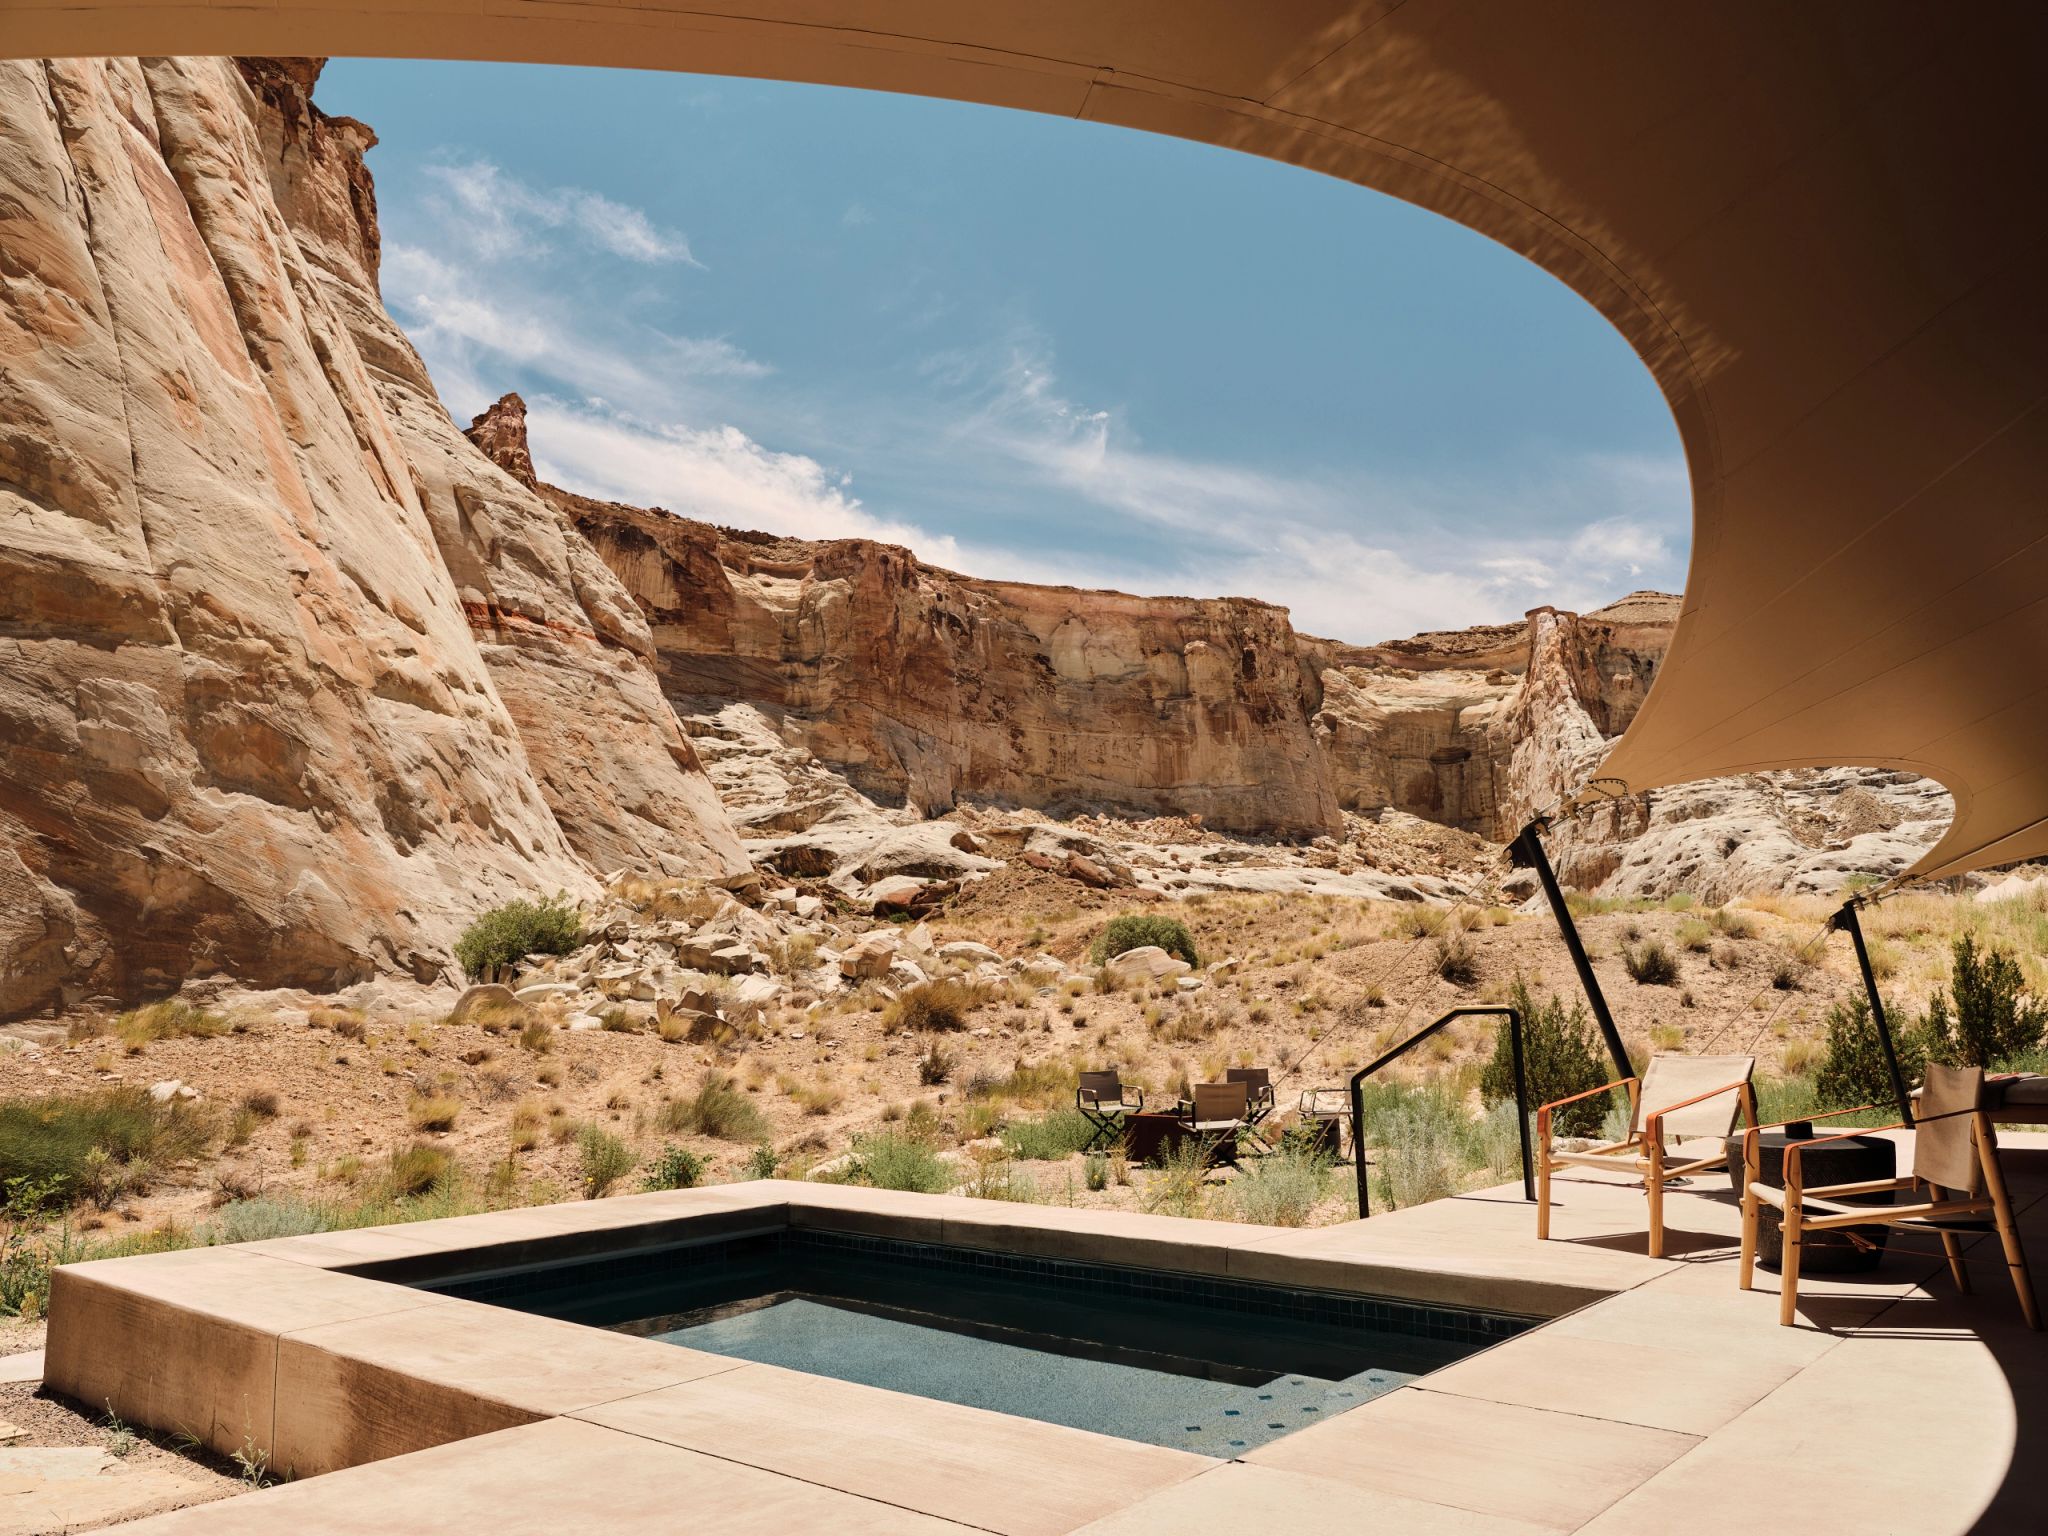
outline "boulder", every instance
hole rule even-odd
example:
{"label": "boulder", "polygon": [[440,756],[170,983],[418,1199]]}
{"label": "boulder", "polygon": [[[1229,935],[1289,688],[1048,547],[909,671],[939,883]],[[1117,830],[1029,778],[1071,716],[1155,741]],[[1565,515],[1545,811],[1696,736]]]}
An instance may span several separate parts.
{"label": "boulder", "polygon": [[460,995],[449,1015],[449,1022],[457,1024],[467,1023],[479,1009],[487,1007],[514,1008],[519,1006],[518,1000],[510,988],[498,983],[485,983],[469,987]]}
{"label": "boulder", "polygon": [[837,962],[840,973],[849,978],[859,980],[879,978],[887,974],[900,949],[898,934],[888,929],[877,929],[860,937],[840,955]]}
{"label": "boulder", "polygon": [[1002,958],[999,953],[988,945],[966,940],[956,940],[939,945],[935,952],[940,958],[968,963],[983,962],[1001,964]]}
{"label": "boulder", "polygon": [[157,1103],[169,1103],[175,1101],[195,1101],[201,1097],[200,1093],[178,1079],[160,1081],[151,1085],[149,1095]]}
{"label": "boulder", "polygon": [[724,995],[730,1002],[741,1005],[769,1004],[778,1000],[783,992],[783,987],[771,978],[759,975],[747,975],[738,978],[729,986]]}
{"label": "boulder", "polygon": [[1120,871],[1081,854],[1069,853],[1065,859],[1061,871],[1067,876],[1095,889],[1109,889],[1129,886],[1134,883],[1127,870]]}
{"label": "boulder", "polygon": [[1125,984],[1179,977],[1187,974],[1192,969],[1188,964],[1157,946],[1143,946],[1122,952],[1107,962],[1105,969],[1116,981]]}
{"label": "boulder", "polygon": [[542,982],[519,987],[512,995],[518,1001],[524,1003],[537,1003],[553,997],[574,995],[581,990],[576,984],[565,982]]}

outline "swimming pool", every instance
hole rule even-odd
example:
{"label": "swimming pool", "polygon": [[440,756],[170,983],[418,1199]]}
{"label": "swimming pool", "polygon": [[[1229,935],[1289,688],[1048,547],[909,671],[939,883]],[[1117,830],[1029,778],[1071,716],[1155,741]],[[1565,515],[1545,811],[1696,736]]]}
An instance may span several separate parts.
{"label": "swimming pool", "polygon": [[1533,1325],[1530,1318],[1100,1263],[1051,1259],[818,1230],[786,1230],[432,1282],[424,1288],[729,1356],[1206,1454],[1232,1457],[1342,1411]]}

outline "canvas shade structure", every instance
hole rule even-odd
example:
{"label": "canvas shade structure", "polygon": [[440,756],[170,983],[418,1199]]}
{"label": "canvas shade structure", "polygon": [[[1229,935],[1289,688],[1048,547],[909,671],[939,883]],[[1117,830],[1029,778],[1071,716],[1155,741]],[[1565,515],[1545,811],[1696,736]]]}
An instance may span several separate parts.
{"label": "canvas shade structure", "polygon": [[1644,706],[1602,771],[1636,790],[1754,769],[1865,763],[1933,775],[1955,795],[1954,825],[1912,872],[1934,876],[2048,853],[2048,516],[2048,284],[2042,281],[2048,148],[2036,105],[2048,67],[2048,8],[2022,0],[1930,7],[1913,0],[1731,0],[1686,7],[1603,0],[1547,5],[1446,0],[996,0],[968,7],[925,0],[724,0],[713,10],[621,0],[274,0],[11,0],[0,42],[5,55],[230,53],[395,55],[609,64],[818,81],[980,101],[1188,137],[1298,164],[1411,200],[1498,239],[1569,284],[1621,330],[1665,393],[1684,445],[1696,516],[1685,603],[1667,658]]}

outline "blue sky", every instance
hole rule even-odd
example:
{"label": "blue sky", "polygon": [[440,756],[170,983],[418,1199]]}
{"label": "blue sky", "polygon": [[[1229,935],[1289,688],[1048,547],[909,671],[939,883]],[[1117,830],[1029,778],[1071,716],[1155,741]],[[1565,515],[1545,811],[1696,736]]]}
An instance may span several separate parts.
{"label": "blue sky", "polygon": [[1361,643],[1517,615],[1537,603],[1592,607],[1634,587],[1682,585],[1690,499],[1671,418],[1644,368],[1585,303],[1517,256],[1433,215],[1329,179],[1239,154],[1115,128],[982,107],[771,82],[550,67],[336,60],[320,81],[320,105],[370,122],[385,247],[382,291],[461,421],[513,388],[530,402],[532,450],[544,476],[577,490],[792,535],[884,537],[973,575],[1193,595],[1245,594],[1288,604],[1300,629]]}

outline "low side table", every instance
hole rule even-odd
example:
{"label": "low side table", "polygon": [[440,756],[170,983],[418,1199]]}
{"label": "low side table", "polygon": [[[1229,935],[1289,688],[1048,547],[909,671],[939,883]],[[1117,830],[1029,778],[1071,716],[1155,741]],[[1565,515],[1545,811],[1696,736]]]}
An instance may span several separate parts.
{"label": "low side table", "polygon": [[[1889,1179],[1896,1173],[1896,1145],[1885,1137],[1860,1135],[1812,1148],[1801,1157],[1803,1183],[1806,1188]],[[1802,1241],[1801,1273],[1847,1273],[1874,1270],[1882,1260],[1890,1228],[1883,1225],[1805,1232]],[[1788,1135],[1788,1128],[1763,1131],[1759,1137],[1759,1175],[1764,1183],[1782,1188],[1786,1147],[1815,1139],[1810,1135]],[[1781,1268],[1782,1230],[1779,1211],[1767,1203],[1759,1203],[1757,1262],[1774,1272]],[[1739,1197],[1742,1188],[1744,1137],[1739,1133],[1727,1139],[1729,1175]],[[1843,1204],[1893,1204],[1891,1191],[1843,1198]]]}

